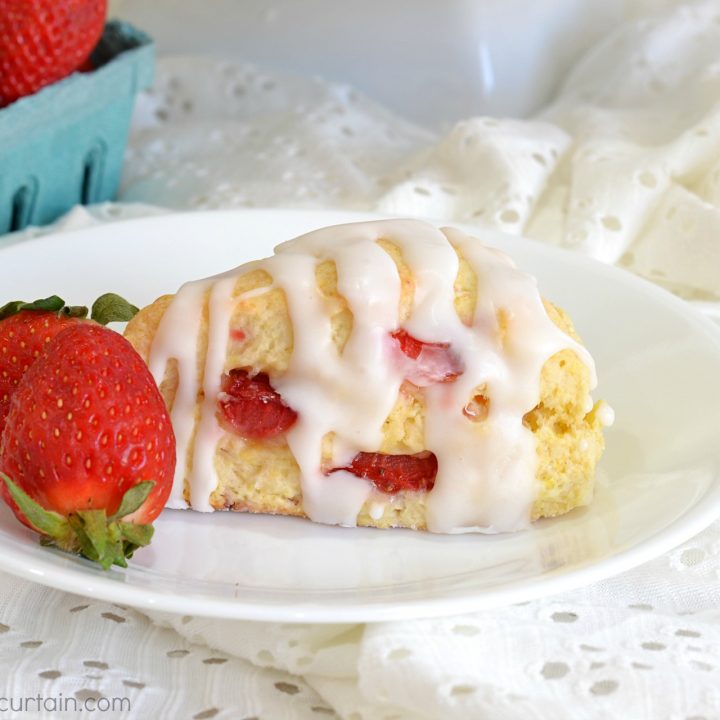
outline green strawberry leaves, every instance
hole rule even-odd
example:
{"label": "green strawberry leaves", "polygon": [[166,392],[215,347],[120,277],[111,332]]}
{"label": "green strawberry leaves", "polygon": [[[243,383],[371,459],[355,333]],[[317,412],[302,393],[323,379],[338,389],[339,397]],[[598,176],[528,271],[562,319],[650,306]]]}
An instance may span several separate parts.
{"label": "green strawberry leaves", "polygon": [[79,511],[66,517],[42,507],[8,477],[0,472],[0,478],[5,484],[12,498],[25,518],[41,536],[41,545],[52,545],[69,552],[76,552],[108,569],[114,564],[123,567],[127,567],[126,559],[132,557],[135,550],[150,543],[153,533],[153,526],[129,523],[121,520],[140,508],[147,499],[155,484],[151,481],[143,481],[126,492],[116,513],[108,518],[105,509]]}
{"label": "green strawberry leaves", "polygon": [[111,322],[128,322],[139,312],[139,308],[131,304],[119,295],[112,293],[106,293],[98,298],[92,305],[91,314],[91,319],[102,325],[106,325]]}
{"label": "green strawberry leaves", "polygon": [[67,520],[77,539],[80,554],[89,559],[99,563],[106,571],[113,564],[127,568],[126,558],[132,557],[135,550],[150,543],[153,533],[152,525],[137,525],[120,521],[112,521],[107,518],[105,509],[83,511],[70,515]]}
{"label": "green strawberry leaves", "polygon": [[47,298],[37,300],[32,302],[16,301],[9,302],[0,308],[0,321],[12,316],[22,311],[29,311],[48,312],[66,315],[74,317],[85,317],[87,314],[87,308],[82,307],[66,308],[64,300],[54,295]]}
{"label": "green strawberry leaves", "polygon": [[[67,317],[83,319],[88,317],[88,308],[83,306],[67,306],[64,300],[56,295],[30,302],[12,301],[0,307],[0,321],[5,319],[22,311],[48,312]],[[117,294],[111,293],[102,294],[93,304],[90,313],[90,319],[102,325],[106,325],[111,322],[127,322],[132,319],[139,309]]]}
{"label": "green strawberry leaves", "polygon": [[114,520],[121,519],[137,511],[143,504],[150,494],[155,483],[151,481],[144,481],[129,489],[122,498],[119,508],[109,519]]}
{"label": "green strawberry leaves", "polygon": [[65,531],[66,520],[61,514],[46,510],[31,498],[4,474],[0,473],[0,477],[5,483],[11,496],[26,519],[40,533],[50,537],[59,538]]}

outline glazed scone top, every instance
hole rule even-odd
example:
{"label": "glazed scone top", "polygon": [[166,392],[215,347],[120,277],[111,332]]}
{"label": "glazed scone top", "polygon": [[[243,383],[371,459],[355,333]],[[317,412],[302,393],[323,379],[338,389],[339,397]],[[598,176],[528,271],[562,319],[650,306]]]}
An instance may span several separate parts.
{"label": "glazed scone top", "polygon": [[[358,223],[324,228],[280,245],[270,259],[249,263],[222,275],[186,284],[173,299],[154,338],[149,364],[159,385],[172,358],[177,362],[179,383],[172,410],[179,459],[169,507],[187,507],[183,494],[188,450],[193,449],[189,481],[190,503],[195,510],[212,511],[209,498],[217,483],[213,462],[216,444],[225,431],[217,419],[217,402],[227,354],[233,308],[243,297],[232,297],[237,278],[249,272],[263,269],[272,279],[272,284],[249,291],[256,294],[283,289],[292,325],[293,347],[287,371],[272,377],[272,384],[299,416],[285,438],[301,470],[304,511],[314,521],[352,526],[371,491],[371,483],[342,469],[326,475],[322,461],[327,437],[332,437],[332,467],[347,467],[358,452],[375,452],[381,445],[383,424],[392,410],[409,366],[390,334],[401,329],[425,343],[447,343],[462,370],[454,381],[426,385],[425,446],[438,457],[438,474],[427,500],[427,528],[434,532],[507,531],[527,526],[537,489],[535,440],[522,418],[539,402],[541,369],[547,360],[562,349],[572,349],[589,368],[592,388],[596,385],[594,365],[589,353],[549,319],[533,277],[518,270],[507,256],[458,231],[408,219]],[[330,260],[335,263],[338,290],[352,314],[352,328],[342,348],[334,341],[330,313],[316,285],[317,264]],[[458,310],[455,284],[462,258],[476,277],[475,307],[464,323]],[[206,300],[208,317],[207,355],[201,377],[197,371],[198,341]],[[489,400],[487,418],[474,423],[463,410],[479,392]],[[414,285],[410,298],[402,284],[397,261],[406,265]],[[196,404],[199,390],[205,399],[196,418]]]}

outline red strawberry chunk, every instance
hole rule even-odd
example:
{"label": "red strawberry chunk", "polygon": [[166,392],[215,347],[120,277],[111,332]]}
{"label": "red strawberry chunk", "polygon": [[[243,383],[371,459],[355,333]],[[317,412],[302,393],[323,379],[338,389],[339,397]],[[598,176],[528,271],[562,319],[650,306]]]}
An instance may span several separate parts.
{"label": "red strawberry chunk", "polygon": [[[409,359],[417,360],[423,348],[423,346],[428,344],[418,340],[402,329],[391,333],[391,337],[398,342],[401,350]],[[441,347],[448,347],[448,344],[442,344]]]}
{"label": "red strawberry chunk", "polygon": [[395,340],[404,357],[404,363],[405,379],[419,387],[424,387],[438,383],[452,382],[464,372],[463,364],[451,349],[449,343],[430,343],[418,340],[404,330],[400,329],[390,335]]}
{"label": "red strawberry chunk", "polygon": [[218,399],[223,420],[242,438],[258,440],[274,437],[288,431],[297,420],[297,413],[285,403],[281,395],[273,389],[266,373],[260,373],[251,376],[248,371],[241,369],[234,369],[222,379],[222,390]]}
{"label": "red strawberry chunk", "polygon": [[379,453],[360,452],[354,458],[349,467],[337,468],[330,471],[345,470],[359,477],[370,480],[380,491],[390,494],[405,490],[414,491],[429,491],[433,488],[438,469],[437,457],[432,452],[425,451],[412,455],[395,455]]}

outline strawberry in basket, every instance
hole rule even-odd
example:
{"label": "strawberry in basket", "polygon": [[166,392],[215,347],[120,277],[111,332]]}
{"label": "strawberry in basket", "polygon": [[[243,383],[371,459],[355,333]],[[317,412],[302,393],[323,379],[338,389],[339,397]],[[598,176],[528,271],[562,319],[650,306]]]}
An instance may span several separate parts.
{"label": "strawberry in basket", "polygon": [[0,107],[11,103],[20,98],[34,93],[43,87],[62,79],[83,66],[102,34],[107,11],[107,0],[0,0]]}

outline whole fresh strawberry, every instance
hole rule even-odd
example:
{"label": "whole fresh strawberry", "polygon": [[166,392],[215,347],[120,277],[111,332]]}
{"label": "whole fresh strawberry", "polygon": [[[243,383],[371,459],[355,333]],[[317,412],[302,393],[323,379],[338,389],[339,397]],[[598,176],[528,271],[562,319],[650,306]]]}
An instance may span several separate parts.
{"label": "whole fresh strawberry", "polygon": [[47,85],[62,79],[82,66],[99,40],[103,30],[107,9],[107,0],[0,0],[0,106],[6,105]]}
{"label": "whole fresh strawberry", "polygon": [[19,520],[42,535],[45,541],[66,550],[78,552],[108,568],[112,563],[123,566],[136,548],[148,544],[153,533],[150,524],[162,510],[170,492],[175,468],[175,440],[165,404],[145,363],[123,336],[90,321],[67,326],[48,345],[45,353],[30,366],[12,396],[7,421],[0,440],[0,469],[3,493]]}
{"label": "whole fresh strawberry", "polygon": [[[80,321],[88,315],[87,307],[68,307],[62,299],[56,296],[46,298],[29,303],[18,301],[11,302],[0,308],[0,436],[4,426],[12,395],[26,371],[45,352],[48,345],[56,335],[67,327]],[[128,321],[138,309],[115,294],[109,293],[102,296],[92,305],[92,319],[102,324],[114,321]]]}

